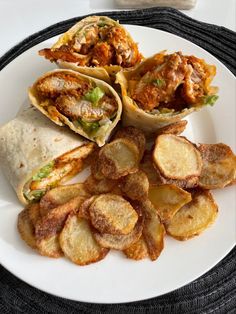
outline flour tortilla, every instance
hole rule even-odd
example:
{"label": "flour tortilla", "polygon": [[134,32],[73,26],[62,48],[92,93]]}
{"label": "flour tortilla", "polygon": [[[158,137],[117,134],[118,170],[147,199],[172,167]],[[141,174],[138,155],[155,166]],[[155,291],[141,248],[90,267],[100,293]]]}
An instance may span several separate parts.
{"label": "flour tortilla", "polygon": [[16,192],[19,199],[23,204],[28,204],[23,194],[24,185],[45,165],[67,152],[83,145],[90,145],[92,144],[72,132],[68,129],[64,127],[58,127],[35,108],[31,107],[24,110],[13,120],[4,125],[0,129],[0,160],[2,169]]}

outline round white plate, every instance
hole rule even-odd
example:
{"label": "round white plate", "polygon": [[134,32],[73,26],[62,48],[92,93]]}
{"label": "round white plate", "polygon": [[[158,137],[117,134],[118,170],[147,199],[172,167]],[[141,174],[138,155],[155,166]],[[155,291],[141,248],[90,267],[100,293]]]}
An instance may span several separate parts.
{"label": "round white plate", "polygon": [[[0,172],[0,261],[10,272],[31,285],[49,293],[62,297],[74,300],[101,303],[116,303],[136,301],[161,295],[187,284],[200,276],[210,269],[224,257],[233,247],[236,241],[235,215],[236,203],[236,191],[234,186],[212,192],[219,207],[219,214],[215,224],[199,236],[185,242],[180,242],[169,237],[165,237],[165,247],[160,257],[154,262],[147,260],[137,262],[128,259],[120,252],[111,252],[103,261],[87,266],[77,266],[65,258],[53,259],[41,256],[26,246],[17,233],[16,225],[17,215],[22,208],[6,178]],[[197,142],[214,143],[221,142],[229,144],[236,153],[236,97],[235,78],[226,67],[210,54],[199,47],[181,38],[165,32],[145,27],[135,26],[127,26],[132,36],[139,44],[140,51],[146,56],[150,56],[158,51],[166,49],[170,52],[181,51],[185,54],[193,54],[217,66],[217,75],[213,84],[220,86],[219,99],[214,107],[208,107],[197,113],[192,114],[189,118],[186,134],[190,140]],[[55,65],[38,56],[37,51],[42,48],[49,47],[55,42],[56,38],[52,38],[30,49],[22,54],[5,67],[0,73],[1,104],[0,109],[0,125],[14,118],[20,107],[28,103],[27,98],[27,88],[43,73],[54,68]]]}

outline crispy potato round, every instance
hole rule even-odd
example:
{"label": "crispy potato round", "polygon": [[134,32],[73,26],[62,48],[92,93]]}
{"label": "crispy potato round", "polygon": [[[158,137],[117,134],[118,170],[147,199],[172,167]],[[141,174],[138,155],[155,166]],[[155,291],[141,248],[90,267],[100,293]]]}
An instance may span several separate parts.
{"label": "crispy potato round", "polygon": [[28,209],[26,208],[20,212],[18,216],[17,227],[21,237],[26,243],[29,246],[34,249],[36,249],[36,244],[35,237],[34,226],[29,217],[28,213]]}
{"label": "crispy potato round", "polygon": [[138,219],[138,215],[129,202],[122,197],[118,195],[110,194],[101,194],[93,201],[89,208],[89,212],[92,224],[99,232],[103,233],[107,233],[115,235],[125,235],[129,233],[133,230],[136,223]]}
{"label": "crispy potato round", "polygon": [[101,167],[101,171],[106,178],[113,179],[118,179],[130,173],[136,172],[138,170],[139,158],[139,153],[136,145],[127,139],[119,138],[107,144],[100,150],[99,155],[99,160]]}
{"label": "crispy potato round", "polygon": [[146,141],[144,133],[139,129],[136,128],[132,126],[127,126],[117,131],[115,135],[115,139],[122,138],[126,138],[134,143],[137,147],[139,152],[140,158],[141,159],[142,159],[144,152],[146,144]]}
{"label": "crispy potato round", "polygon": [[165,184],[167,185],[152,186],[150,187],[148,197],[149,195],[149,199],[157,210],[158,214],[162,221],[165,221],[171,219],[179,209],[187,203],[188,203],[192,200],[191,194],[176,186],[171,184]]}
{"label": "crispy potato round", "polygon": [[198,186],[199,181],[199,177],[197,176],[193,176],[189,177],[186,179],[180,180],[176,179],[172,179],[164,177],[156,167],[156,172],[158,173],[159,177],[162,182],[162,184],[172,184],[178,186],[179,188],[186,189],[190,189]]}
{"label": "crispy potato round", "polygon": [[143,200],[147,198],[148,197],[149,183],[147,176],[144,171],[138,170],[137,172],[128,175],[123,178],[120,187],[127,197],[133,200]]}
{"label": "crispy potato round", "polygon": [[149,200],[146,200],[140,203],[136,206],[140,207],[144,215],[143,237],[147,246],[148,253],[151,260],[153,260],[153,261],[157,259],[161,253],[164,247],[164,240],[165,230],[164,226],[161,222],[158,215],[156,210],[152,204]]}
{"label": "crispy potato round", "polygon": [[206,190],[199,190],[192,194],[192,201],[181,208],[175,215],[172,219],[165,224],[167,233],[178,240],[186,240],[198,235],[202,232],[215,221],[218,212],[218,208],[210,192]]}
{"label": "crispy potato round", "polygon": [[60,235],[59,242],[60,240],[60,245],[66,257],[76,264],[83,266],[102,260],[108,254],[109,250],[101,247],[95,240],[91,231],[88,220],[79,217],[73,213],[68,216],[65,225]]}
{"label": "crispy potato round", "polygon": [[147,246],[143,237],[144,236],[141,236],[138,241],[134,243],[129,247],[123,251],[127,258],[135,260],[140,260],[145,258],[149,256],[148,255]]}
{"label": "crispy potato round", "polygon": [[99,150],[95,150],[97,151],[93,154],[93,158],[91,162],[91,175],[97,180],[101,180],[105,178],[102,172],[101,171],[101,163],[99,161]]}
{"label": "crispy potato round", "polygon": [[206,189],[211,189],[222,188],[229,184],[234,180],[236,172],[236,157],[233,153],[230,147],[221,143],[216,144],[202,144],[199,146],[199,150],[202,156],[203,160],[203,168],[199,180],[199,186]]}
{"label": "crispy potato round", "polygon": [[48,213],[51,209],[59,206],[64,204],[70,200],[78,196],[85,197],[83,198],[88,198],[90,195],[85,187],[86,186],[82,183],[76,183],[76,184],[60,186],[48,191],[42,198],[40,201],[40,211],[42,216],[43,216]]}
{"label": "crispy potato round", "polygon": [[27,206],[28,214],[29,218],[34,227],[35,227],[36,224],[41,217],[40,208],[40,207],[39,203],[32,203],[34,204],[30,204]]}
{"label": "crispy potato round", "polygon": [[91,174],[86,180],[84,183],[86,188],[90,194],[99,194],[106,193],[110,192],[117,184],[117,181],[110,179],[104,177],[103,179],[99,180],[95,179]]}
{"label": "crispy potato round", "polygon": [[159,171],[157,171],[153,164],[152,152],[150,151],[145,151],[144,156],[140,164],[140,169],[145,172],[148,178],[150,186],[151,185],[155,185],[162,184],[162,177]]}
{"label": "crispy potato round", "polygon": [[49,212],[38,221],[35,227],[35,234],[37,246],[39,251],[41,255],[52,257],[56,257],[61,256],[61,250],[59,250],[58,240],[58,236],[62,229],[69,213],[72,212],[77,212],[85,199],[81,196],[77,196],[66,203],[50,210]]}
{"label": "crispy potato round", "polygon": [[157,130],[157,131],[156,135],[167,134],[180,135],[185,129],[187,125],[188,121],[186,120],[181,120],[174,123],[163,127]]}
{"label": "crispy potato round", "polygon": [[137,242],[140,237],[141,237],[143,228],[143,224],[144,220],[142,215],[140,211],[139,214],[138,212],[139,218],[134,228],[129,234],[125,235],[116,235],[105,233],[101,233],[99,232],[95,229],[92,230],[95,238],[96,240],[102,247],[115,249],[118,250],[124,250],[131,246],[133,243]]}
{"label": "crispy potato round", "polygon": [[162,134],[157,137],[153,154],[153,159],[155,164],[160,171],[163,176],[167,178],[183,180],[196,176],[200,175],[202,167],[202,160],[201,155],[197,148],[190,142],[186,139],[182,137],[177,136],[170,134]]}
{"label": "crispy potato round", "polygon": [[84,201],[81,205],[78,211],[78,217],[83,218],[89,220],[90,220],[89,208],[93,202],[97,197],[95,194],[94,196],[92,196]]}

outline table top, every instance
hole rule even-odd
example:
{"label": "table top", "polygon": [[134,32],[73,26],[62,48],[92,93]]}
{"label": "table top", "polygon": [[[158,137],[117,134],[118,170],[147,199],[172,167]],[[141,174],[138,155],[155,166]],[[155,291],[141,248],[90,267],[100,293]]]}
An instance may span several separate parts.
{"label": "table top", "polygon": [[[13,46],[26,37],[54,23],[74,17],[101,11],[116,10],[115,1],[111,0],[52,0],[48,1],[42,0],[22,0],[18,1],[10,0],[0,0],[0,35],[1,41],[0,52],[0,56],[2,55]],[[198,0],[195,9],[181,12],[197,20],[226,27],[236,32],[236,19],[235,15],[236,9],[236,0]]]}

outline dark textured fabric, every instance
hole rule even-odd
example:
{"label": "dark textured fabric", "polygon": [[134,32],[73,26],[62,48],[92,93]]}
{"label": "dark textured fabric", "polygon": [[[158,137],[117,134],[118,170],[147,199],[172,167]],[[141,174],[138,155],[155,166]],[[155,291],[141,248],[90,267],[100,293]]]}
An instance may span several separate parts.
{"label": "dark textured fabric", "polygon": [[[103,313],[125,313],[129,314],[134,313],[150,313],[179,314],[204,313],[208,314],[223,313],[236,313],[236,246],[221,262],[210,271],[198,279],[186,286],[171,293],[155,298],[144,301],[124,304],[103,305],[101,304],[91,304],[71,301],[55,297],[33,288],[15,277],[2,267],[0,265],[0,313],[30,313],[92,313],[96,314]],[[121,23],[126,23],[147,26],[164,30],[175,34],[185,38],[199,45],[214,55],[220,60],[235,74],[236,72],[236,34],[226,28],[196,21],[173,9],[167,8],[154,8],[144,10],[120,12],[106,12],[105,14],[115,19],[119,19]],[[13,48],[0,59],[0,70],[20,54],[36,44],[65,31],[81,18],[81,17],[68,20],[54,25],[26,39]]]}

